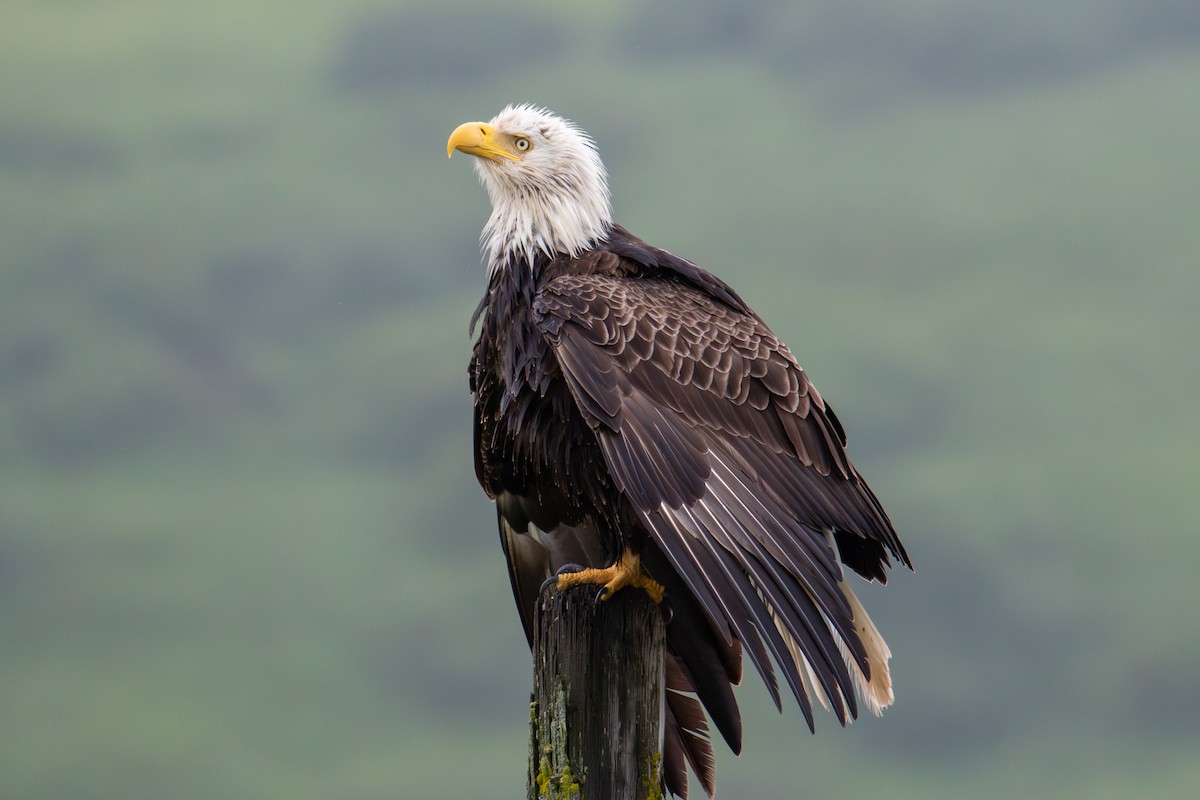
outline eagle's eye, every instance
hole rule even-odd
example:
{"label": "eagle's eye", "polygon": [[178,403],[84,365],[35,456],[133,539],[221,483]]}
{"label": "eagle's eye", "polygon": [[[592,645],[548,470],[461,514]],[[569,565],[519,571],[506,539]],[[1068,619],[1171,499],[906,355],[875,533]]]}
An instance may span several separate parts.
{"label": "eagle's eye", "polygon": [[521,152],[527,152],[532,149],[532,142],[527,137],[519,136],[514,139],[514,145],[517,150]]}

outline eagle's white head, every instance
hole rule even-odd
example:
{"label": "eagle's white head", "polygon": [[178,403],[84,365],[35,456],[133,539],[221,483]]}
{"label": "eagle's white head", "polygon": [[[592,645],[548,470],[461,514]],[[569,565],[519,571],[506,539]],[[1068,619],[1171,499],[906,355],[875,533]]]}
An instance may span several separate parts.
{"label": "eagle's white head", "polygon": [[489,194],[493,211],[480,236],[492,272],[501,267],[511,254],[532,264],[537,253],[577,255],[604,235],[612,219],[606,172],[593,141],[573,123],[544,109],[526,104],[508,106],[489,122],[468,122],[455,129],[447,144],[448,157],[456,150],[478,157],[474,166]]}

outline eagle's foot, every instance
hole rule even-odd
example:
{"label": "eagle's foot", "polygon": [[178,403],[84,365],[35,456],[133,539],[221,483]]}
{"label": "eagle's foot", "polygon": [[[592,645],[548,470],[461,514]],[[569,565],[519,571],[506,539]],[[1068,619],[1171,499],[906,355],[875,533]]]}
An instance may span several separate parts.
{"label": "eagle's foot", "polygon": [[557,576],[556,589],[560,592],[577,585],[599,585],[604,587],[598,596],[598,600],[609,600],[615,592],[627,587],[641,588],[657,605],[662,603],[665,591],[662,585],[648,576],[641,568],[639,555],[625,549],[618,561],[607,568],[600,569],[590,568],[572,572],[562,572]]}

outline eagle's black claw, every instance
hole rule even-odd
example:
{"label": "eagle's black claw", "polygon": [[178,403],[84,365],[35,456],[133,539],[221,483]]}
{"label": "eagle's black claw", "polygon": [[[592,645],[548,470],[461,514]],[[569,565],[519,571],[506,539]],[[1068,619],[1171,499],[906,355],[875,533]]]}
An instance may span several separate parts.
{"label": "eagle's black claw", "polygon": [[672,621],[674,616],[674,611],[670,596],[665,594],[662,602],[658,605],[663,616],[664,623],[669,625]]}
{"label": "eagle's black claw", "polygon": [[583,571],[585,568],[579,564],[571,563],[567,563],[558,568],[555,573],[546,579],[539,588],[538,595],[541,596],[550,587],[556,585],[560,576],[567,574]]}

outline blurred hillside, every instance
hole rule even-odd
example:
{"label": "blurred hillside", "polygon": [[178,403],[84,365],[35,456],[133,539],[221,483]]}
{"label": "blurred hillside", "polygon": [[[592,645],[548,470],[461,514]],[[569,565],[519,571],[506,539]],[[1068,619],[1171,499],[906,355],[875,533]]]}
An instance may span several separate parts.
{"label": "blurred hillside", "polygon": [[778,717],[753,681],[744,688],[746,755],[718,755],[721,797],[1064,798],[1188,797],[1200,782],[1200,629],[1192,565],[1199,557],[1196,310],[1200,305],[1200,5],[1182,0],[831,2],[622,2],[586,9],[545,2],[127,2],[10,0],[0,35],[0,602],[0,798],[512,798],[523,793],[529,666],[489,508],[472,478],[465,324],[485,284],[476,241],[488,206],[467,162],[441,155],[450,129],[516,101],[538,102],[576,120],[596,138],[610,171],[617,219],[640,236],[702,264],[733,283],[788,343],[847,425],[854,459],[888,507],[918,568],[865,598],[893,648],[898,705],[843,732],[829,715],[811,737],[794,709]]}

